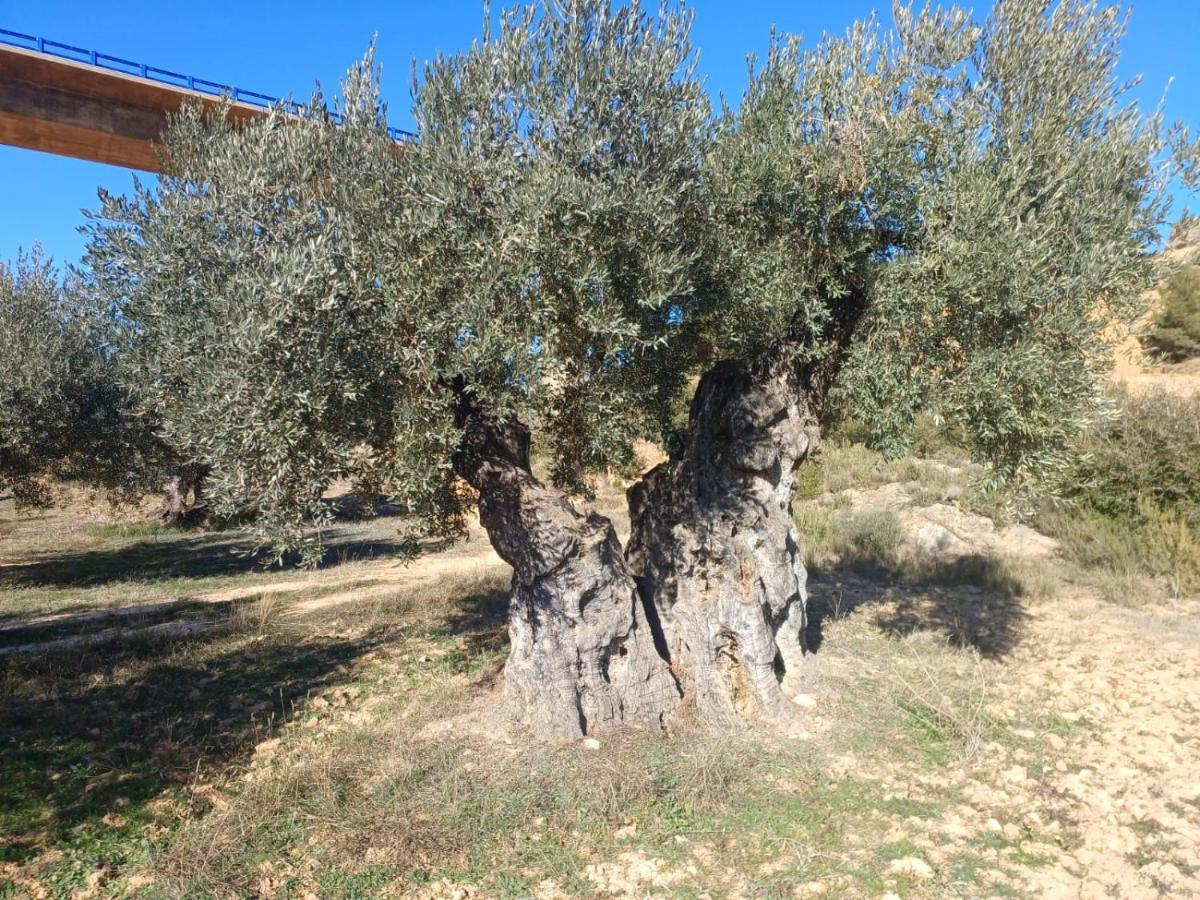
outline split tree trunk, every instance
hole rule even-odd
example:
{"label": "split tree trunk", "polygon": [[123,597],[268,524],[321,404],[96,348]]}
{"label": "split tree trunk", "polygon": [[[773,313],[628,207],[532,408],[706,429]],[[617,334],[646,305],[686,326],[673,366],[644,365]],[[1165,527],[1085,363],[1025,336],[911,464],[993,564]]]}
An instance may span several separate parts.
{"label": "split tree trunk", "polygon": [[204,508],[203,495],[203,485],[205,470],[200,467],[188,465],[168,479],[163,488],[163,502],[156,514],[159,520],[168,525],[179,526],[194,524],[202,517]]}
{"label": "split tree trunk", "polygon": [[646,604],[657,613],[673,667],[703,726],[732,731],[757,720],[785,722],[796,712],[787,695],[794,692],[804,653],[806,573],[791,511],[795,469],[817,445],[820,430],[792,364],[779,358],[753,371],[738,362],[721,362],[701,379],[693,403],[683,452],[652,470],[628,492],[633,531],[626,554]]}
{"label": "split tree trunk", "polygon": [[458,420],[464,435],[455,462],[455,471],[478,491],[480,520],[498,554],[514,568],[509,620],[510,654],[504,669],[506,698],[515,720],[545,738],[573,738],[626,726],[661,728],[680,702],[680,691],[666,661],[660,656],[611,521],[600,515],[581,516],[561,493],[541,484],[530,471],[528,428],[514,421],[497,421],[475,405],[469,393],[458,390]]}

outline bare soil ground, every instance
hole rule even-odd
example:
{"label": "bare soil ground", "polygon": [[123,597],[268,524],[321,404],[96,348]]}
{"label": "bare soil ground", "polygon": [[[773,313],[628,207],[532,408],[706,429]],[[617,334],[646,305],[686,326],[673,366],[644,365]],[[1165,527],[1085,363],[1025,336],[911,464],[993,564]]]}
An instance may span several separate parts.
{"label": "bare soil ground", "polygon": [[1171,365],[1161,365],[1153,367],[1119,372],[1113,377],[1132,392],[1142,392],[1159,389],[1181,396],[1193,396],[1200,395],[1200,360],[1192,360],[1187,362]]}
{"label": "bare soil ground", "polygon": [[[800,731],[712,737],[680,725],[667,737],[631,734],[567,746],[537,746],[498,726],[481,730],[470,722],[496,722],[507,572],[479,534],[404,564],[394,517],[338,524],[325,565],[313,572],[258,568],[241,535],[174,532],[99,516],[79,504],[24,520],[0,503],[0,897],[872,897],[1190,897],[1200,889],[1200,598],[1131,597],[1122,605],[1103,602],[1042,536],[1000,529],[956,504],[953,476],[932,465],[894,470],[892,483],[843,488],[809,505],[832,535],[813,554],[811,668]],[[880,510],[899,524],[899,544],[874,557],[852,551],[876,545]]]}

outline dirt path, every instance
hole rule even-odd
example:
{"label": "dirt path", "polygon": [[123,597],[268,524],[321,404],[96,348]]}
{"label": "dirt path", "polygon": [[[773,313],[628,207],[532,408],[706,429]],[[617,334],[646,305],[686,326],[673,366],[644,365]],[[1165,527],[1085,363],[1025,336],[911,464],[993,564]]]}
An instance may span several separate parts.
{"label": "dirt path", "polygon": [[1008,667],[1013,676],[1013,706],[1042,703],[1077,728],[1050,769],[1038,777],[1008,787],[1016,802],[1056,812],[1079,837],[1080,844],[1031,876],[1038,896],[1070,898],[1200,897],[1200,602],[1181,603],[1172,608],[1123,609],[1078,596],[1043,604],[1032,612],[1029,637],[1021,643]]}
{"label": "dirt path", "polygon": [[[245,603],[277,598],[286,617],[301,617],[346,604],[370,602],[399,591],[435,582],[439,579],[477,570],[482,576],[508,569],[481,536],[473,533],[467,544],[445,553],[425,555],[407,564],[386,559],[345,568],[336,568],[305,578],[204,592],[167,600],[64,613],[47,614],[0,623],[0,634],[47,630],[57,633],[82,627],[93,629],[87,633],[34,639],[27,642],[0,647],[0,658],[12,655],[90,647],[122,640],[193,636],[228,626],[229,614],[200,621],[173,620],[147,625],[145,620],[166,618],[200,604],[232,610]],[[337,590],[338,585],[347,585],[346,590]],[[317,596],[304,596],[317,591]]]}

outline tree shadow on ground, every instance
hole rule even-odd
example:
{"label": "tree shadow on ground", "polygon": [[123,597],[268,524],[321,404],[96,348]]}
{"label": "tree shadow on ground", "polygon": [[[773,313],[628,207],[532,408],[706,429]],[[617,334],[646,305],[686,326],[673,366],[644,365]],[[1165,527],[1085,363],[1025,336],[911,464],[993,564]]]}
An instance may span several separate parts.
{"label": "tree shadow on ground", "polygon": [[[395,634],[392,628],[379,628],[357,637],[311,636],[300,642],[292,635],[231,635],[226,631],[191,640],[123,641],[119,647],[0,659],[0,861],[22,862],[53,846],[88,841],[89,828],[104,820],[106,827],[142,829],[151,817],[147,803],[170,789],[248,764],[256,744],[272,736],[293,713],[293,702],[311,692],[337,685],[350,677],[352,663]],[[124,824],[113,825],[115,812]]]}
{"label": "tree shadow on ground", "polygon": [[999,659],[1009,655],[1020,642],[1029,620],[1020,584],[1006,573],[997,560],[984,556],[973,556],[937,564],[929,564],[916,571],[877,560],[844,560],[839,565],[817,568],[810,572],[807,641],[811,650],[818,651],[823,640],[824,623],[844,617],[862,606],[875,605],[874,624],[888,635],[903,636],[922,630],[942,633],[953,646],[974,649],[986,658]]}
{"label": "tree shadow on ground", "polygon": [[457,605],[457,611],[448,617],[444,626],[447,634],[460,637],[466,654],[470,656],[507,651],[509,639],[507,625],[511,591],[504,589],[470,594],[462,598]]}
{"label": "tree shadow on ground", "polygon": [[257,594],[235,600],[214,602],[190,599],[174,600],[138,605],[130,610],[87,607],[82,612],[68,611],[45,620],[33,619],[25,622],[21,616],[0,617],[0,659],[22,645],[78,639],[79,647],[109,637],[129,637],[129,633],[167,623],[201,623],[218,621],[226,624],[235,614],[238,608],[257,599]]}
{"label": "tree shadow on ground", "polygon": [[377,518],[389,518],[408,515],[408,509],[404,506],[394,502],[384,495],[379,495],[365,500],[351,492],[327,499],[336,520],[342,522],[362,521]]}
{"label": "tree shadow on ground", "polygon": [[[266,571],[270,556],[256,550],[255,543],[238,534],[197,535],[183,532],[166,538],[140,541],[120,547],[50,555],[23,563],[0,565],[0,588],[62,587],[85,588],[129,580],[148,582],[166,579],[219,577]],[[338,536],[327,542],[317,568],[325,568],[378,557],[393,557],[411,553],[411,543],[400,538],[388,539],[352,533]],[[286,557],[275,569],[295,567],[299,559]]]}

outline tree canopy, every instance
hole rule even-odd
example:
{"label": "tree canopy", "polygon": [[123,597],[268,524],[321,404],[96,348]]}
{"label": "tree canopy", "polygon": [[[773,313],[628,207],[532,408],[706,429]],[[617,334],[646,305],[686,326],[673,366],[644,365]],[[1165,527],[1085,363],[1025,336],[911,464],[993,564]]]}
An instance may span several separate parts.
{"label": "tree canopy", "polygon": [[252,513],[267,538],[294,546],[306,521],[325,516],[322,493],[368,459],[374,478],[437,527],[455,524],[463,504],[451,481],[460,436],[452,405],[464,393],[495,416],[531,423],[560,486],[578,490],[586,472],[627,459],[632,437],[663,435],[690,379],[718,360],[787,356],[802,368],[815,407],[848,410],[869,423],[878,442],[897,450],[920,409],[958,422],[1001,479],[1037,479],[1056,467],[1075,433],[1102,409],[1097,381],[1117,322],[1130,321],[1154,275],[1155,230],[1167,215],[1166,182],[1189,158],[1174,155],[1160,115],[1140,111],[1114,70],[1125,22],[1116,10],[1080,0],[1001,0],[982,23],[959,10],[897,8],[894,32],[870,20],[806,50],[794,36],[776,35],[740,102],[712,116],[689,41],[690,13],[589,0],[510,10],[465,52],[434,58],[413,74],[413,113],[420,139],[393,146],[371,56],[351,71],[343,88],[344,125],[318,110],[298,120],[279,113],[238,127],[189,109],[166,135],[167,173],[155,189],[139,184],[133,198],[105,197],[92,229],[89,260],[100,295],[120,310],[129,374],[172,445],[211,468],[211,502],[220,510]]}
{"label": "tree canopy", "polygon": [[723,352],[752,355],[783,341],[818,359],[841,408],[869,424],[876,443],[893,452],[904,448],[915,413],[928,409],[957,424],[999,479],[1041,478],[1062,462],[1076,434],[1102,406],[1101,381],[1113,343],[1141,310],[1141,294],[1154,281],[1157,228],[1167,219],[1167,184],[1177,169],[1160,116],[1142,114],[1115,70],[1126,22],[1114,8],[1076,0],[1003,0],[978,24],[961,11],[896,9],[893,34],[868,21],[805,52],[797,38],[777,35],[736,110],[726,109],[719,140],[706,169],[720,224],[716,232],[723,267],[712,279],[727,293],[709,309],[708,331]]}
{"label": "tree canopy", "polygon": [[38,506],[51,500],[48,478],[82,479],[120,494],[136,493],[146,488],[145,474],[162,463],[163,449],[146,423],[136,416],[128,392],[121,386],[113,353],[114,323],[78,273],[69,273],[64,281],[37,247],[30,255],[20,255],[12,266],[0,262],[0,485],[11,491],[19,505]]}

